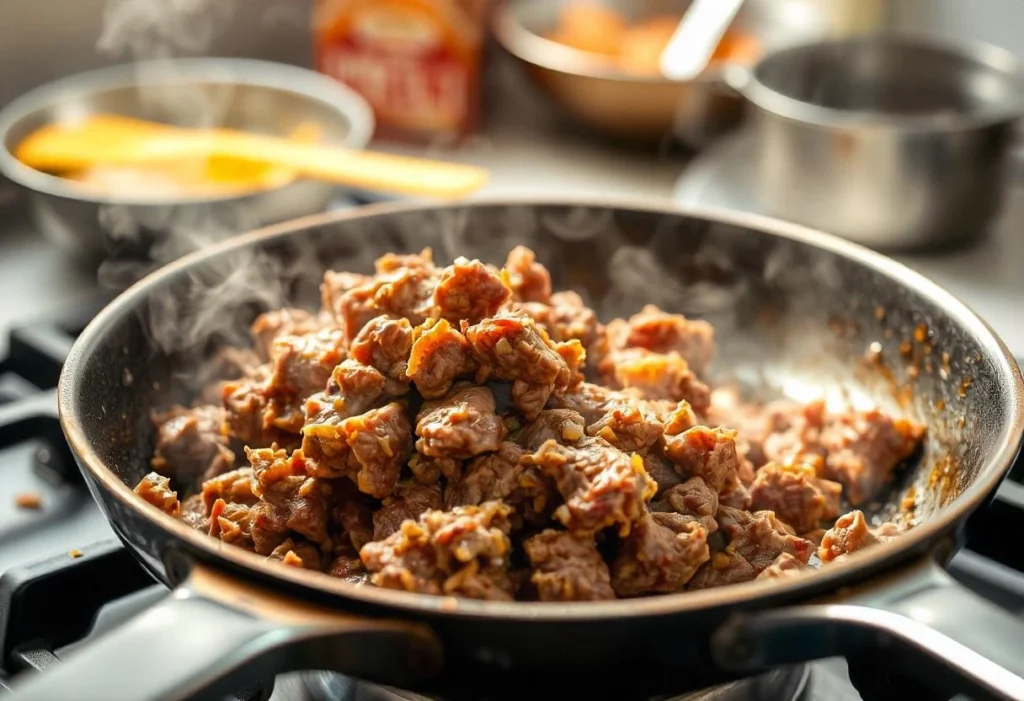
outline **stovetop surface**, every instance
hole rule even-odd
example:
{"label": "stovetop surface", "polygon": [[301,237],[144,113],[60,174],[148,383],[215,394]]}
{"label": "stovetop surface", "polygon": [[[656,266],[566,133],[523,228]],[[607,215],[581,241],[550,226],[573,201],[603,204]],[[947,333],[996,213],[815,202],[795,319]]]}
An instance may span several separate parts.
{"label": "stovetop surface", "polygon": [[[61,434],[57,418],[55,389],[61,364],[76,335],[106,300],[93,281],[94,273],[56,255],[26,228],[7,229],[0,241],[0,289],[18,302],[0,304],[0,467],[5,487],[0,498],[0,691],[11,675],[60,663],[60,658],[158,600],[167,591],[144,573],[120,545],[86,491]],[[1017,532],[1024,517],[1024,486],[1012,481],[1005,483],[967,548],[953,560],[951,571],[955,577],[1016,615],[1024,615],[1024,552],[1001,534]],[[386,690],[316,673],[283,675],[270,687],[241,690],[232,701],[284,701],[320,698],[326,689],[335,699],[377,701],[396,698]],[[800,698],[854,701],[862,697],[851,685],[844,660],[826,660],[812,665]],[[759,698],[756,685],[739,685],[698,698],[749,700]],[[891,695],[876,692],[870,698],[906,698],[905,692],[895,688]],[[39,280],[51,282],[40,288]]]}

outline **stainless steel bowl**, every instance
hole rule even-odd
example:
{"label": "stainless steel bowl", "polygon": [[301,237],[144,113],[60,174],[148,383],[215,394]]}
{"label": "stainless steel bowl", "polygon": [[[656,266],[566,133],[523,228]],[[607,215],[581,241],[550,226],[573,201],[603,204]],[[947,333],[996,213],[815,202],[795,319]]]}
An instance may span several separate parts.
{"label": "stainless steel bowl", "polygon": [[[743,117],[743,99],[728,88],[721,69],[710,69],[693,81],[677,82],[658,76],[645,76],[623,73],[604,66],[591,55],[544,38],[556,26],[563,6],[581,0],[508,0],[500,4],[494,15],[493,28],[499,44],[521,64],[532,80],[559,106],[578,122],[602,134],[625,140],[653,142],[673,137],[693,147],[700,147],[737,126]],[[821,34],[826,15],[801,0],[747,0],[734,25],[756,36],[764,50]],[[689,4],[688,0],[599,0],[602,4],[613,7],[626,17],[636,19],[666,13],[681,15]]]}
{"label": "stainless steel bowl", "polygon": [[363,98],[346,87],[313,71],[281,64],[248,59],[192,58],[130,64],[79,74],[33,90],[0,111],[0,173],[28,191],[32,215],[40,231],[62,247],[89,259],[116,256],[126,251],[135,256],[151,254],[162,263],[205,242],[261,226],[324,210],[336,192],[334,185],[302,179],[280,187],[227,196],[159,199],[129,193],[110,195],[92,193],[75,182],[28,168],[13,157],[12,150],[29,132],[48,123],[74,120],[93,113],[111,113],[196,127],[225,126],[283,135],[302,123],[311,121],[321,128],[324,142],[360,149],[370,141],[374,127],[373,113]]}
{"label": "stainless steel bowl", "polygon": [[795,46],[770,55],[757,64],[742,91],[757,108],[754,126],[757,155],[756,196],[764,211],[781,218],[835,233],[875,248],[902,249],[949,244],[979,235],[998,211],[1004,187],[1005,162],[1022,109],[1022,89],[1017,62],[1011,54],[996,47],[911,36],[881,35]]}

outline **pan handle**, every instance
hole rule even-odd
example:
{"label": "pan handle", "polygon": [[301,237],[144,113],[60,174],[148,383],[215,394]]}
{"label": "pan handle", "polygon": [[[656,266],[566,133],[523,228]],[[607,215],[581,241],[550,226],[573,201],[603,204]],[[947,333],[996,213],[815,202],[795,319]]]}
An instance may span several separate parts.
{"label": "pan handle", "polygon": [[835,656],[856,656],[861,650],[897,647],[902,669],[924,683],[938,683],[947,689],[951,686],[978,699],[1024,699],[1024,656],[1020,652],[1024,634],[1024,623],[1007,611],[978,596],[952,578],[929,556],[906,569],[831,602],[734,616],[712,638],[712,653],[718,663],[727,669],[748,673],[782,665]]}
{"label": "pan handle", "polygon": [[425,625],[360,617],[281,596],[196,564],[187,580],[158,604],[74,654],[59,666],[31,675],[13,689],[18,700],[39,701],[75,698],[110,701],[181,701],[187,699],[218,699],[252,682],[253,677],[264,678],[299,669],[325,669],[401,686],[428,678],[441,667],[441,648],[438,639]]}

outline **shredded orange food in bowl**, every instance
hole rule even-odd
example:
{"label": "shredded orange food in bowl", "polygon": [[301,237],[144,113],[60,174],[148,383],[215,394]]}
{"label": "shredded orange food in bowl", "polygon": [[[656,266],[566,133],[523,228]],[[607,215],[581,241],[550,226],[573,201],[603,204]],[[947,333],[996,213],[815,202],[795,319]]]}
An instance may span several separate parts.
{"label": "shredded orange food in bowl", "polygon": [[[656,75],[660,73],[659,59],[681,19],[681,15],[659,14],[631,22],[614,9],[596,2],[578,2],[566,5],[561,12],[558,25],[546,37],[551,40],[592,55],[595,62],[635,75]],[[758,57],[759,47],[755,37],[735,29],[730,29],[720,42],[712,58],[712,62],[751,63]]]}

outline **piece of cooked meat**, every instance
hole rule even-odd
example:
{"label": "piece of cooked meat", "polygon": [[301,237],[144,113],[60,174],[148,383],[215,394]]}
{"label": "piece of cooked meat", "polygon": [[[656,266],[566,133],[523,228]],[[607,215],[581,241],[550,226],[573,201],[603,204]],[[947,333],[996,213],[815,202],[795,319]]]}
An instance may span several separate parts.
{"label": "piece of cooked meat", "polygon": [[290,453],[284,449],[265,448],[261,449],[254,449],[246,448],[246,456],[252,468],[251,491],[258,497],[262,497],[273,484],[285,478],[289,477],[306,475],[305,464],[301,450]]}
{"label": "piece of cooked meat", "polygon": [[781,552],[788,552],[806,563],[813,551],[813,545],[808,541],[797,536],[770,511],[750,512],[720,505],[718,515],[719,524],[729,538],[729,548],[743,556],[759,572],[770,564]]}
{"label": "piece of cooked meat", "polygon": [[431,485],[437,483],[443,477],[450,481],[457,480],[462,473],[463,461],[452,458],[434,457],[414,453],[409,462],[408,466],[416,483],[423,485]]}
{"label": "piece of cooked meat", "polygon": [[343,531],[342,541],[347,540],[356,553],[363,545],[374,540],[373,535],[374,527],[373,520],[374,512],[370,506],[358,499],[347,498],[339,505],[335,506],[331,515],[334,522],[339,523]]}
{"label": "piece of cooked meat", "polygon": [[458,377],[472,375],[477,369],[471,346],[463,334],[444,319],[429,320],[414,330],[407,371],[408,376],[425,399],[437,398],[445,395]]}
{"label": "piece of cooked meat", "polygon": [[252,350],[226,346],[217,349],[209,359],[199,368],[192,381],[199,390],[195,404],[221,405],[224,383],[259,377],[269,375],[269,366],[263,364],[263,359]]}
{"label": "piece of cooked meat", "polygon": [[652,416],[643,413],[636,404],[624,403],[612,407],[599,419],[586,427],[587,435],[599,436],[611,444],[626,452],[648,450],[664,435],[664,425]]}
{"label": "piece of cooked meat", "polygon": [[566,291],[553,294],[547,303],[535,302],[516,302],[511,305],[511,310],[528,314],[546,331],[552,340],[560,342],[578,340],[586,350],[589,357],[592,352],[601,353],[597,348],[601,339],[602,327],[594,310],[586,306],[582,298],[576,292]]}
{"label": "piece of cooked meat", "polygon": [[[366,287],[371,281],[371,277],[363,274],[328,270],[324,275],[320,288],[321,292],[321,308],[323,313],[340,322],[346,315],[345,305],[342,301],[342,297],[348,292],[359,287]],[[350,338],[354,337],[355,333],[351,333]]]}
{"label": "piece of cooked meat", "polygon": [[222,400],[225,411],[225,422],[229,435],[250,447],[268,447],[282,437],[281,432],[271,428],[265,428],[264,419],[269,400],[265,392],[265,383],[259,378],[243,378],[235,382],[226,382],[221,386]]}
{"label": "piece of cooked meat", "polygon": [[820,433],[826,419],[825,403],[819,400],[802,405],[785,400],[767,404],[763,409],[762,425],[759,431],[751,430],[747,439],[760,447],[760,452],[764,461],[785,464],[796,462],[806,462],[816,465],[822,464],[826,450],[820,445]]}
{"label": "piece of cooked meat", "polygon": [[751,508],[756,511],[765,510],[773,511],[780,519],[801,534],[816,530],[822,521],[832,521],[838,514],[843,485],[818,477],[814,466],[804,464],[784,465],[769,463],[758,470],[750,490]]}
{"label": "piece of cooked meat", "polygon": [[528,421],[535,419],[553,393],[563,391],[569,387],[575,376],[576,368],[570,366],[557,347],[542,335],[533,320],[524,315],[502,314],[465,328],[465,334],[480,365],[476,381],[482,382],[490,377],[512,382],[512,400]]}
{"label": "piece of cooked meat", "polygon": [[657,501],[652,503],[651,507],[654,512],[673,512],[698,521],[704,528],[708,534],[718,531],[718,525],[715,519],[719,508],[719,497],[705,482],[701,477],[692,477],[683,483],[669,488],[662,493]]}
{"label": "piece of cooked meat", "polygon": [[373,513],[373,541],[382,540],[397,532],[404,521],[418,519],[420,515],[429,510],[440,510],[444,507],[440,486],[409,485],[398,487],[393,495],[384,499],[380,509]]}
{"label": "piece of cooked meat", "polygon": [[354,479],[360,491],[380,499],[389,496],[396,486],[401,469],[408,461],[412,448],[412,427],[405,406],[399,402],[394,402],[357,416],[342,418],[316,416],[303,427],[303,450],[309,475],[325,478],[348,476]]}
{"label": "piece of cooked meat", "polygon": [[709,559],[707,532],[698,521],[673,513],[648,513],[641,518],[623,541],[611,566],[612,585],[618,596],[635,596],[647,593],[677,592],[692,578],[700,566]]}
{"label": "piece of cooked meat", "polygon": [[756,579],[771,579],[790,576],[801,572],[807,569],[808,565],[790,553],[784,552],[777,556],[771,565],[763,570],[757,575]]}
{"label": "piece of cooked meat", "polygon": [[353,552],[344,551],[336,554],[334,558],[328,563],[324,571],[331,576],[341,579],[353,584],[363,585],[367,582],[368,574],[358,554]]}
{"label": "piece of cooked meat", "polygon": [[865,412],[847,413],[832,417],[821,431],[820,443],[827,452],[825,463],[827,475],[843,485],[846,496],[854,506],[871,501],[892,481],[895,468],[917,450],[924,433],[923,427],[905,419],[894,419],[875,409]]}
{"label": "piece of cooked meat", "polygon": [[187,483],[198,478],[207,479],[233,468],[235,455],[228,447],[228,437],[226,431],[226,414],[223,408],[215,406],[201,406],[189,409],[177,405],[169,411],[154,416],[154,423],[157,427],[156,445],[151,463],[152,469],[161,474],[175,477]]}
{"label": "piece of cooked meat", "polygon": [[524,450],[516,444],[506,441],[501,444],[496,452],[479,456],[468,462],[462,475],[448,478],[448,485],[445,491],[445,509],[460,506],[480,505],[490,501],[501,501],[513,509],[510,519],[513,527],[517,529],[525,522],[541,525],[548,519],[555,503],[556,493],[551,479],[545,476],[534,466],[523,463]]}
{"label": "piece of cooked meat", "polygon": [[444,399],[425,402],[417,417],[416,434],[420,438],[416,443],[416,450],[423,455],[442,458],[467,459],[480,454],[496,450],[504,439],[507,432],[501,418],[497,413],[494,396],[489,388],[465,384],[455,386]]}
{"label": "piece of cooked meat", "polygon": [[549,440],[554,440],[560,443],[573,443],[585,436],[583,419],[576,411],[569,409],[547,409],[540,412],[532,422],[526,424],[516,431],[512,437],[513,442],[529,451],[535,451],[544,443]]}
{"label": "piece of cooked meat", "polygon": [[353,340],[366,323],[381,314],[374,299],[379,284],[373,279],[368,277],[365,280],[339,293],[332,303],[331,311],[334,319],[348,340]]}
{"label": "piece of cooked meat", "polygon": [[552,397],[549,403],[550,408],[565,409],[570,409],[580,414],[587,425],[592,424],[602,419],[608,412],[617,407],[633,405],[638,407],[640,400],[638,394],[630,394],[626,392],[587,382],[581,382],[568,390]]}
{"label": "piece of cooked meat", "polygon": [[657,483],[656,497],[660,498],[670,488],[683,483],[683,479],[675,469],[671,462],[658,451],[654,450],[645,453],[642,457],[645,469],[650,477]]}
{"label": "piece of cooked meat", "polygon": [[435,314],[455,324],[464,321],[471,324],[493,315],[499,310],[511,294],[499,275],[490,270],[477,260],[470,261],[460,256],[454,263],[443,270],[433,296]]}
{"label": "piece of cooked meat", "polygon": [[449,511],[426,511],[415,521],[404,521],[398,531],[384,540],[366,544],[359,553],[375,585],[386,588],[439,595],[452,595],[483,599],[512,600],[514,591],[513,581],[509,575],[508,562],[511,546],[508,536],[510,507],[498,502],[488,502],[480,506],[456,507]]}
{"label": "piece of cooked meat", "polygon": [[710,406],[710,388],[693,373],[683,358],[674,351],[666,354],[653,352],[642,349],[627,349],[613,352],[602,361],[599,369],[608,384],[614,387],[631,389],[640,392],[644,398],[654,400],[687,401],[699,415]]}
{"label": "piece of cooked meat", "polygon": [[301,309],[286,308],[266,312],[257,317],[250,327],[250,333],[252,337],[255,350],[263,360],[270,360],[274,342],[279,338],[286,335],[297,336],[304,336],[315,333],[326,327],[325,320]]}
{"label": "piece of cooked meat", "polygon": [[315,543],[325,543],[328,539],[327,527],[331,509],[330,504],[332,489],[325,481],[301,475],[283,477],[268,485],[260,500],[251,507],[251,532],[256,551],[267,556],[286,539],[295,533]]}
{"label": "piece of cooked meat", "polygon": [[509,285],[516,301],[527,302],[548,303],[552,293],[550,272],[541,264],[537,262],[534,252],[528,248],[520,245],[515,247],[509,252],[504,268],[507,272]]}
{"label": "piece of cooked meat", "polygon": [[620,534],[627,535],[633,525],[646,511],[646,502],[652,498],[656,490],[656,485],[647,474],[639,454],[628,455],[599,438],[588,437],[571,446],[565,446],[553,440],[546,441],[537,451],[522,458],[526,464],[533,465],[553,480],[564,501],[555,511],[554,515],[569,531],[579,534],[593,533],[615,525]]}
{"label": "piece of cooked meat", "polygon": [[407,370],[412,343],[413,330],[407,319],[392,319],[385,316],[379,316],[367,322],[352,341],[349,351],[349,357],[361,364],[375,368],[387,378],[403,384],[408,382]]}
{"label": "piece of cooked meat", "polygon": [[532,571],[530,580],[536,589],[538,598],[542,601],[573,601],[606,600],[615,598],[608,567],[598,551],[592,535],[579,536],[563,531],[548,529],[525,540],[523,546]]}
{"label": "piece of cooked meat", "polygon": [[268,555],[268,559],[279,560],[285,564],[290,566],[317,571],[322,570],[322,553],[312,544],[298,539],[288,538]]}
{"label": "piece of cooked meat", "polygon": [[750,510],[751,506],[751,499],[749,490],[738,476],[730,477],[725,486],[719,494],[719,503],[721,505],[744,510]]}
{"label": "piece of cooked meat", "polygon": [[697,426],[675,436],[665,437],[664,454],[673,463],[680,474],[685,477],[700,477],[712,490],[721,495],[726,487],[732,485],[737,481],[741,465],[735,442],[736,432],[726,429],[713,429],[702,426]]}
{"label": "piece of cooked meat", "polygon": [[316,333],[302,336],[286,335],[275,339],[271,351],[273,369],[266,388],[269,396],[290,396],[302,399],[320,391],[324,390],[334,368],[344,359],[346,354],[344,333],[337,329],[325,329]]}
{"label": "piece of cooked meat", "polygon": [[201,492],[201,497],[208,513],[217,499],[221,499],[230,504],[236,504],[253,505],[258,499],[253,491],[253,472],[251,467],[244,467],[222,474],[203,482]]}
{"label": "piece of cooked meat", "polygon": [[217,538],[222,541],[249,551],[255,551],[251,530],[252,518],[252,507],[241,503],[229,503],[222,499],[216,499],[212,504],[208,521],[208,535]]}
{"label": "piece of cooked meat", "polygon": [[702,373],[713,359],[715,349],[713,327],[705,321],[688,319],[681,315],[664,312],[652,305],[646,305],[612,335],[620,335],[614,342],[621,348],[641,348],[657,353],[678,353],[695,373]]}
{"label": "piece of cooked meat", "polygon": [[413,326],[421,324],[434,315],[433,297],[439,281],[440,271],[432,267],[401,267],[379,276],[374,283],[373,302],[379,314],[383,313],[393,317],[406,318]]}
{"label": "piece of cooked meat", "polygon": [[693,589],[705,588],[749,581],[773,564],[782,553],[788,553],[803,563],[807,562],[814,549],[812,542],[796,536],[768,510],[754,513],[721,505],[717,516],[720,527],[730,541],[724,551],[712,554],[710,561],[698,571],[688,586]]}
{"label": "piece of cooked meat", "polygon": [[177,493],[171,487],[169,478],[151,471],[141,480],[134,490],[135,494],[169,515],[177,517],[181,512],[181,507]]}
{"label": "piece of cooked meat", "polygon": [[650,407],[650,402],[646,403],[650,412],[664,424],[664,434],[671,436],[678,435],[696,426],[700,423],[697,416],[689,402],[683,400],[666,410],[659,412],[658,407]]}
{"label": "piece of cooked meat", "polygon": [[887,523],[873,530],[869,527],[863,511],[853,510],[837,519],[834,525],[824,533],[818,551],[819,558],[826,563],[843,559],[847,555],[873,545],[887,541],[899,535],[901,531],[895,524]]}
{"label": "piece of cooked meat", "polygon": [[181,503],[180,516],[181,520],[187,524],[192,529],[207,533],[209,529],[209,514],[205,505],[201,494],[197,493],[188,497]]}

